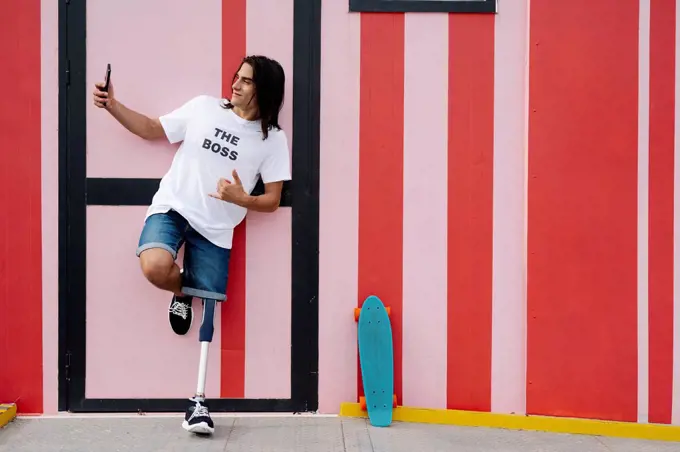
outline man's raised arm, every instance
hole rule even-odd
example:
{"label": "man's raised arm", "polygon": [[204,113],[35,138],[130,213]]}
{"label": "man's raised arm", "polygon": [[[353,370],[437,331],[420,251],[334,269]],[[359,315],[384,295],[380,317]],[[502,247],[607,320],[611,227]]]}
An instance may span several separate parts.
{"label": "man's raised arm", "polygon": [[113,89],[113,84],[110,83],[108,92],[102,91],[103,83],[95,83],[94,100],[95,106],[106,110],[122,125],[130,132],[146,140],[152,140],[166,137],[164,130],[158,118],[151,118],[147,116],[130,109],[115,99]]}

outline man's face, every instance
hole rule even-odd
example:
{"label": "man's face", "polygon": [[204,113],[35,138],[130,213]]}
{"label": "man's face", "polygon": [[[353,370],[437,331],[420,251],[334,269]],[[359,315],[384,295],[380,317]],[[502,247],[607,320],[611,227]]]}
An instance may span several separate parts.
{"label": "man's face", "polygon": [[238,72],[232,85],[232,94],[231,103],[235,106],[245,110],[256,108],[257,105],[255,97],[255,86],[252,79],[253,75],[253,69],[249,64],[244,63]]}

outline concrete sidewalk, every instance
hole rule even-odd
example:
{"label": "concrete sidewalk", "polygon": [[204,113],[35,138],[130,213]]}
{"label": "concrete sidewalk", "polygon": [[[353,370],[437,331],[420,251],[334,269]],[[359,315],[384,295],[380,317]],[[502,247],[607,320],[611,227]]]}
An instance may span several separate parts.
{"label": "concrete sidewalk", "polygon": [[680,443],[652,441],[481,428],[395,422],[391,427],[382,429],[371,427],[366,420],[307,415],[301,416],[257,416],[251,417],[227,416],[218,414],[214,416],[216,431],[212,437],[200,437],[189,434],[181,428],[182,416],[116,416],[76,417],[68,415],[48,418],[19,418],[0,430],[0,452],[99,452],[120,451],[159,452],[163,451],[296,452],[379,452],[482,452],[486,451],[517,452],[680,452]]}

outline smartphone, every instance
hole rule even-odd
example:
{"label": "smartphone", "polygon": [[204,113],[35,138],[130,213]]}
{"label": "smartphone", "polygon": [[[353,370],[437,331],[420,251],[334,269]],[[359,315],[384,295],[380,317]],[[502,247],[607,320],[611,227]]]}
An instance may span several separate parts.
{"label": "smartphone", "polygon": [[111,64],[107,64],[107,68],[105,77],[105,81],[104,86],[102,90],[106,92],[108,92],[110,79],[111,71]]}

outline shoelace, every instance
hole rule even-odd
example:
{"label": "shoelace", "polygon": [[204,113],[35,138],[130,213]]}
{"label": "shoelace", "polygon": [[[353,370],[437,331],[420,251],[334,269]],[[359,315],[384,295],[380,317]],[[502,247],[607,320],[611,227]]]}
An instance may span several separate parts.
{"label": "shoelace", "polygon": [[181,302],[177,301],[175,301],[172,305],[169,311],[173,314],[181,316],[184,319],[186,319],[188,314],[188,309],[187,305]]}
{"label": "shoelace", "polygon": [[194,408],[194,410],[190,418],[207,417],[209,417],[209,413],[208,409],[199,403],[197,402]]}

